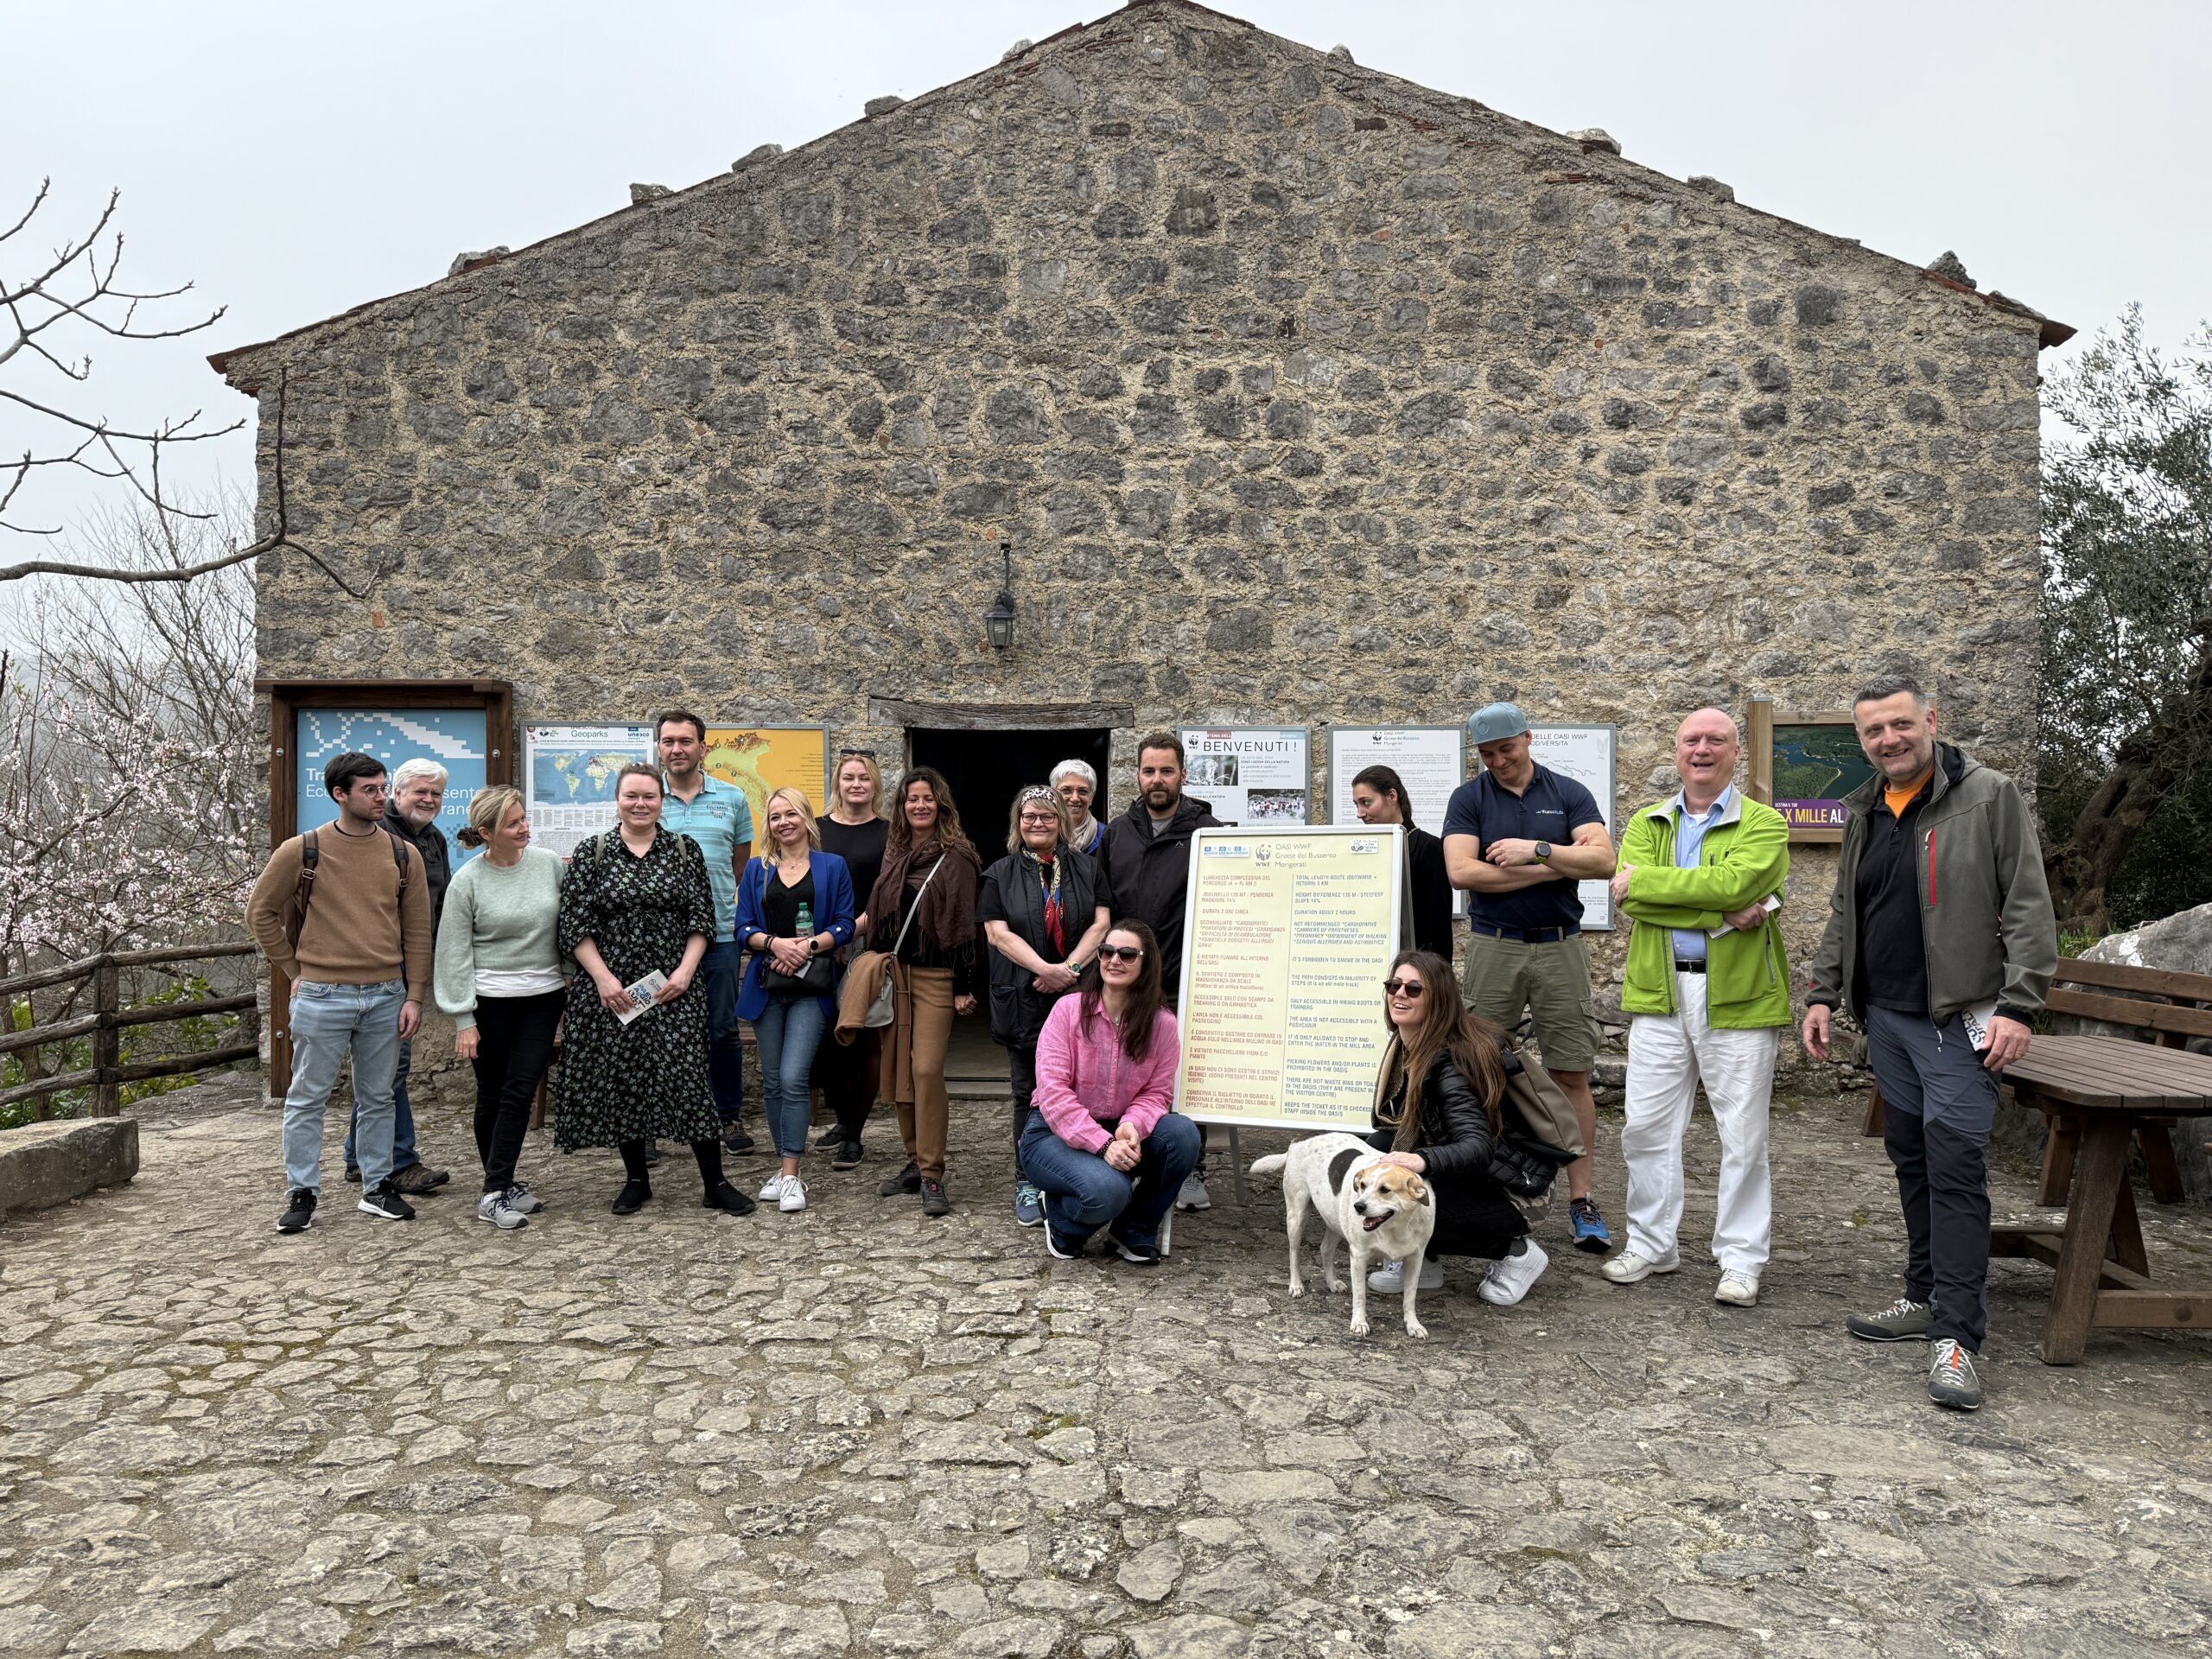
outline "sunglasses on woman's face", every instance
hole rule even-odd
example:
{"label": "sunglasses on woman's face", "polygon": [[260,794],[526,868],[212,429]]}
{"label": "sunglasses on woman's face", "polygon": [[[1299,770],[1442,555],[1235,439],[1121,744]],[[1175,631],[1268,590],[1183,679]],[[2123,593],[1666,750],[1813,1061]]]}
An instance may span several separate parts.
{"label": "sunglasses on woman's face", "polygon": [[1425,991],[1424,982],[1418,979],[1393,979],[1386,981],[1384,988],[1388,995],[1414,999],[1421,996]]}
{"label": "sunglasses on woman's face", "polygon": [[1115,946],[1107,944],[1099,948],[1097,955],[1102,961],[1109,958],[1132,963],[1141,960],[1143,955],[1142,948],[1129,946]]}

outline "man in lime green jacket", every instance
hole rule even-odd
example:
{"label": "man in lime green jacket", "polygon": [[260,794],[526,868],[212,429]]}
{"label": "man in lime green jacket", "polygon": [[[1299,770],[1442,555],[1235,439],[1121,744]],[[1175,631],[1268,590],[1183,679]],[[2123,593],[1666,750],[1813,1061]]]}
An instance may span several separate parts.
{"label": "man in lime green jacket", "polygon": [[1746,798],[1732,785],[1741,747],[1732,716],[1707,708],[1684,719],[1675,738],[1680,792],[1634,815],[1627,826],[1611,892],[1632,925],[1622,1007],[1631,1017],[1622,1151],[1628,1174],[1628,1245],[1602,1271],[1622,1286],[1678,1268],[1677,1237],[1684,1205],[1682,1141],[1698,1086],[1702,1083],[1723,1144],[1713,1250],[1722,1273],[1714,1299],[1726,1306],[1755,1306],[1771,1233],[1767,1119],[1781,1028],[1791,1023],[1786,956],[1775,916],[1789,864],[1787,824],[1771,807]]}

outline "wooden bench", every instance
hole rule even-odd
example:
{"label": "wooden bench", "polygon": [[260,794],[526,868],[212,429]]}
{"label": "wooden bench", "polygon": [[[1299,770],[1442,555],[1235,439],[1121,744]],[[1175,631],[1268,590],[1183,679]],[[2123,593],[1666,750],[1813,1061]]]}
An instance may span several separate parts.
{"label": "wooden bench", "polygon": [[2018,1101],[2075,1126],[2069,1181],[2056,1199],[2066,1206],[2063,1222],[1993,1226],[1991,1254],[2035,1258],[2056,1270],[2038,1354],[2048,1365],[2078,1362],[2091,1328],[2204,1328],[2212,1325],[2212,1291],[2163,1290],[2152,1282],[2129,1176],[2131,1141],[2171,1145],[2168,1128],[2176,1118],[2212,1116],[2212,1058],[2116,1037],[2037,1036],[2025,1058],[2005,1073]]}
{"label": "wooden bench", "polygon": [[[2191,1037],[2212,1037],[2212,976],[2068,957],[2061,959],[2046,1004],[2047,1013],[2090,1019],[2155,1033],[2158,1046],[2182,1050]],[[2080,1146],[2080,1114],[2050,1109],[2044,1112],[2047,1136],[2038,1201],[2050,1206],[2064,1204]],[[2171,1139],[2172,1120],[2145,1120],[2137,1132],[2152,1199],[2164,1204],[2179,1203],[2183,1192]],[[1882,1135],[1885,1113],[1878,1084],[1871,1088],[1861,1134],[1873,1138]],[[2067,988],[2076,985],[2098,988],[2094,992]]]}
{"label": "wooden bench", "polygon": [[[2129,1176],[2131,1152],[2139,1143],[2152,1196],[2164,1204],[2183,1197],[2171,1134],[2178,1118],[2212,1116],[2212,1058],[2186,1052],[2190,1037],[2212,1037],[2212,976],[2068,958],[2059,963],[2047,1010],[2156,1033],[2152,1042],[2100,1036],[2037,1036],[2024,1059],[2007,1069],[2004,1078],[2018,1103],[2041,1111],[2048,1128],[2038,1203],[2067,1209],[2065,1221],[1993,1227],[1992,1255],[2030,1257],[2054,1267],[2056,1274],[2038,1356],[2050,1365],[2077,1362],[2091,1328],[2198,1328],[2212,1325],[2212,1294],[2163,1290],[2152,1283]],[[1863,1128],[1870,1136],[1882,1133],[1884,1113],[1878,1086],[1872,1092]]]}

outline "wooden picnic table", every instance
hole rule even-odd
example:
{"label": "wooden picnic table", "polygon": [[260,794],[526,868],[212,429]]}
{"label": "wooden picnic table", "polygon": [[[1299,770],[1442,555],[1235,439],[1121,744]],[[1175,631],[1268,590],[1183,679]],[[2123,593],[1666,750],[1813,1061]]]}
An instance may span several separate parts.
{"label": "wooden picnic table", "polygon": [[2002,1074],[2021,1103],[2077,1126],[2064,1190],[2042,1193],[2044,1203],[2064,1202],[2067,1216],[2056,1231],[2048,1222],[1993,1226],[1992,1255],[2033,1258],[2054,1268],[2055,1279],[2038,1353],[2046,1364],[2069,1364],[2081,1359],[2089,1330],[2212,1327],[2212,1291],[2161,1290],[2152,1283],[2129,1177],[2130,1152],[2136,1137],[2171,1152],[2167,1129],[2177,1118],[2212,1116],[2212,1057],[2129,1039],[2093,1035],[2038,1036],[2025,1056]]}

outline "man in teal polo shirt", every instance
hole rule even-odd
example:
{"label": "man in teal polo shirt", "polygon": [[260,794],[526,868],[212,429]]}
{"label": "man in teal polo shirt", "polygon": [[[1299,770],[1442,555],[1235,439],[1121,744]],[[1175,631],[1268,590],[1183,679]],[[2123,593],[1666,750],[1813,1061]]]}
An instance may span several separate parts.
{"label": "man in teal polo shirt", "polygon": [[750,805],[743,791],[704,772],[704,721],[690,711],[677,709],[659,716],[655,735],[665,785],[661,820],[664,828],[692,839],[702,851],[713,893],[715,913],[715,936],[702,961],[710,1020],[709,1077],[727,1147],[736,1154],[752,1151],[754,1144],[740,1122],[743,1086],[742,1048],[735,1009],[743,956],[734,938],[735,894],[744,865],[750,855],[753,834]]}

